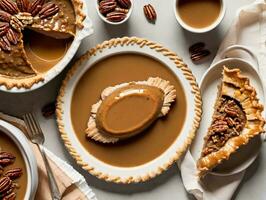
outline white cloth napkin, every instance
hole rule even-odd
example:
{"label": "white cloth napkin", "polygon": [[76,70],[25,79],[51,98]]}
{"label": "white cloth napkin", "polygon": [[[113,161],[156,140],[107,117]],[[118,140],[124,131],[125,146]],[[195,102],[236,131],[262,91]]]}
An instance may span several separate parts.
{"label": "white cloth napkin", "polygon": [[[259,60],[259,74],[265,74],[265,76],[262,76],[264,84],[266,84],[266,0],[258,0],[251,4],[243,7],[238,10],[236,18],[231,27],[227,35],[221,45],[213,62],[217,62],[220,58],[221,53],[229,46],[238,44],[247,46],[250,49],[255,53]],[[229,176],[223,176],[208,175],[203,182],[199,183],[196,174],[197,172],[196,167],[196,163],[189,150],[188,150],[183,159],[179,162],[179,166],[184,186],[188,193],[194,195],[197,200],[230,200],[243,178],[245,173],[245,171]],[[248,57],[240,52],[235,52],[234,56],[243,57],[244,55],[247,60]]]}

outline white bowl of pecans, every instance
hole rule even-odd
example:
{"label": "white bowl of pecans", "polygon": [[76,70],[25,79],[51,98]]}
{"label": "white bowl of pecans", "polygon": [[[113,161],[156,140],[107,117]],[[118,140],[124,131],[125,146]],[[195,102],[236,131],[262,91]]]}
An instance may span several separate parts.
{"label": "white bowl of pecans", "polygon": [[133,0],[96,0],[96,9],[99,16],[103,21],[109,24],[114,25],[118,25],[123,23],[127,21],[131,15],[133,8]]}

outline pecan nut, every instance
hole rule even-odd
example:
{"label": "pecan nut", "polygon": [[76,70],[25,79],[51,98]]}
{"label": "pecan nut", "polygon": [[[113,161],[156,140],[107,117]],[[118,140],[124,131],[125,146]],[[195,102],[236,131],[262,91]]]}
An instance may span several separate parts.
{"label": "pecan nut", "polygon": [[13,16],[12,15],[10,22],[10,24],[15,30],[20,31],[24,29],[24,25],[17,17]]}
{"label": "pecan nut", "polygon": [[191,54],[191,59],[194,63],[195,62],[199,61],[206,57],[210,55],[210,51],[206,49],[202,49],[204,50],[201,50],[197,52]]}
{"label": "pecan nut", "polygon": [[52,116],[53,115],[54,115],[56,109],[56,105],[55,102],[51,102],[53,103],[50,103],[44,106],[41,111],[42,111],[42,115],[46,118],[48,118]]}
{"label": "pecan nut", "polygon": [[120,6],[121,7],[127,9],[129,9],[131,6],[131,0],[117,0],[117,1]]}
{"label": "pecan nut", "polygon": [[115,11],[121,12],[126,14],[130,11],[127,9],[117,7],[116,6]]}
{"label": "pecan nut", "polygon": [[16,0],[17,5],[20,11],[23,12],[27,12],[28,11],[29,1],[27,0]]}
{"label": "pecan nut", "polygon": [[12,169],[11,169],[5,172],[4,175],[4,176],[8,177],[12,180],[16,179],[22,176],[23,173],[22,168],[14,168]]}
{"label": "pecan nut", "polygon": [[227,113],[229,116],[234,117],[238,117],[238,112],[234,109],[227,106],[226,105],[224,109],[225,113]]}
{"label": "pecan nut", "polygon": [[32,1],[29,5],[28,10],[28,12],[32,14],[32,16],[36,16],[40,11],[41,10],[43,5],[44,5],[45,1],[46,0],[36,0]]}
{"label": "pecan nut", "polygon": [[0,180],[0,194],[3,193],[4,193],[9,190],[12,185],[12,180],[8,177],[2,177]]}
{"label": "pecan nut", "polygon": [[9,28],[9,24],[6,22],[0,22],[0,36],[2,36],[6,34],[8,32]]}
{"label": "pecan nut", "polygon": [[109,12],[113,11],[117,6],[117,4],[115,0],[105,0],[101,1],[99,5],[99,9],[100,13],[104,15],[108,13]]}
{"label": "pecan nut", "polygon": [[16,14],[20,11],[19,10],[16,3],[14,1],[10,0],[1,0],[0,3],[0,7],[5,11],[11,14]]}
{"label": "pecan nut", "polygon": [[59,12],[59,8],[56,4],[52,3],[49,2],[49,3],[44,4],[42,8],[39,13],[40,18],[43,19],[48,18],[55,15]]}
{"label": "pecan nut", "polygon": [[8,22],[12,19],[11,18],[12,15],[2,10],[0,10],[0,20],[4,22]]}
{"label": "pecan nut", "polygon": [[26,12],[21,12],[16,15],[15,16],[18,20],[22,22],[23,25],[24,23],[24,27],[26,25],[31,25],[33,22],[33,18],[31,14]]}
{"label": "pecan nut", "polygon": [[151,4],[148,4],[144,6],[143,9],[144,13],[146,17],[149,21],[155,21],[157,17],[157,16],[156,12],[154,8]]}
{"label": "pecan nut", "polygon": [[3,200],[15,200],[16,198],[16,194],[17,193],[13,192],[9,194],[5,196],[4,196]]}
{"label": "pecan nut", "polygon": [[[0,165],[2,166],[6,166],[10,164],[14,163],[16,157],[12,154],[7,152],[0,152]],[[8,43],[10,47],[10,43],[9,43],[7,38],[5,36],[1,38],[1,41],[5,41],[3,42],[7,43],[8,46]]]}
{"label": "pecan nut", "polygon": [[112,22],[118,22],[122,21],[126,18],[126,14],[121,12],[116,11],[108,13],[106,17],[108,18],[106,19]]}
{"label": "pecan nut", "polygon": [[205,45],[206,44],[202,42],[198,42],[189,47],[189,51],[191,54],[194,53],[198,52],[204,49]]}

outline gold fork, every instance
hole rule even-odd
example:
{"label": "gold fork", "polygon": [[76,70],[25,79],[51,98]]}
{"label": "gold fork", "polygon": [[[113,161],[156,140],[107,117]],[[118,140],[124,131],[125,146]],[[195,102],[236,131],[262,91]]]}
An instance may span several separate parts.
{"label": "gold fork", "polygon": [[43,146],[45,139],[43,133],[39,124],[32,113],[28,113],[23,116],[24,121],[25,121],[28,132],[29,137],[32,143],[36,144],[38,146],[39,150],[41,153],[43,160],[45,164],[48,177],[51,194],[53,200],[59,200],[61,199],[61,195],[53,173],[52,171],[49,163]]}

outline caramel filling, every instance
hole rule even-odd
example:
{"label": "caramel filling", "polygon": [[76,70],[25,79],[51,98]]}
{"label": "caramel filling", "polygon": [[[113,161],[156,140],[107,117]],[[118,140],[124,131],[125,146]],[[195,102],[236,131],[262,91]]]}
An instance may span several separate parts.
{"label": "caramel filling", "polygon": [[236,102],[236,100],[226,96],[222,96],[217,105],[216,110],[214,114],[212,124],[209,130],[208,134],[205,139],[205,145],[201,156],[205,156],[209,154],[217,151],[222,148],[229,139],[240,135],[242,130],[244,129],[246,122],[246,116],[241,106],[237,100]]}
{"label": "caramel filling", "polygon": [[141,85],[130,85],[117,90],[104,100],[101,105],[97,113],[96,121],[99,129],[103,131],[104,133],[109,134],[115,137],[129,137],[139,133],[149,127],[154,120],[156,120],[160,113],[163,104],[164,94],[159,88],[149,86]]}
{"label": "caramel filling", "polygon": [[177,11],[182,20],[188,25],[193,27],[196,28],[204,28],[209,26],[216,21],[220,13],[221,8],[221,4],[220,0],[179,0],[177,6]]}

